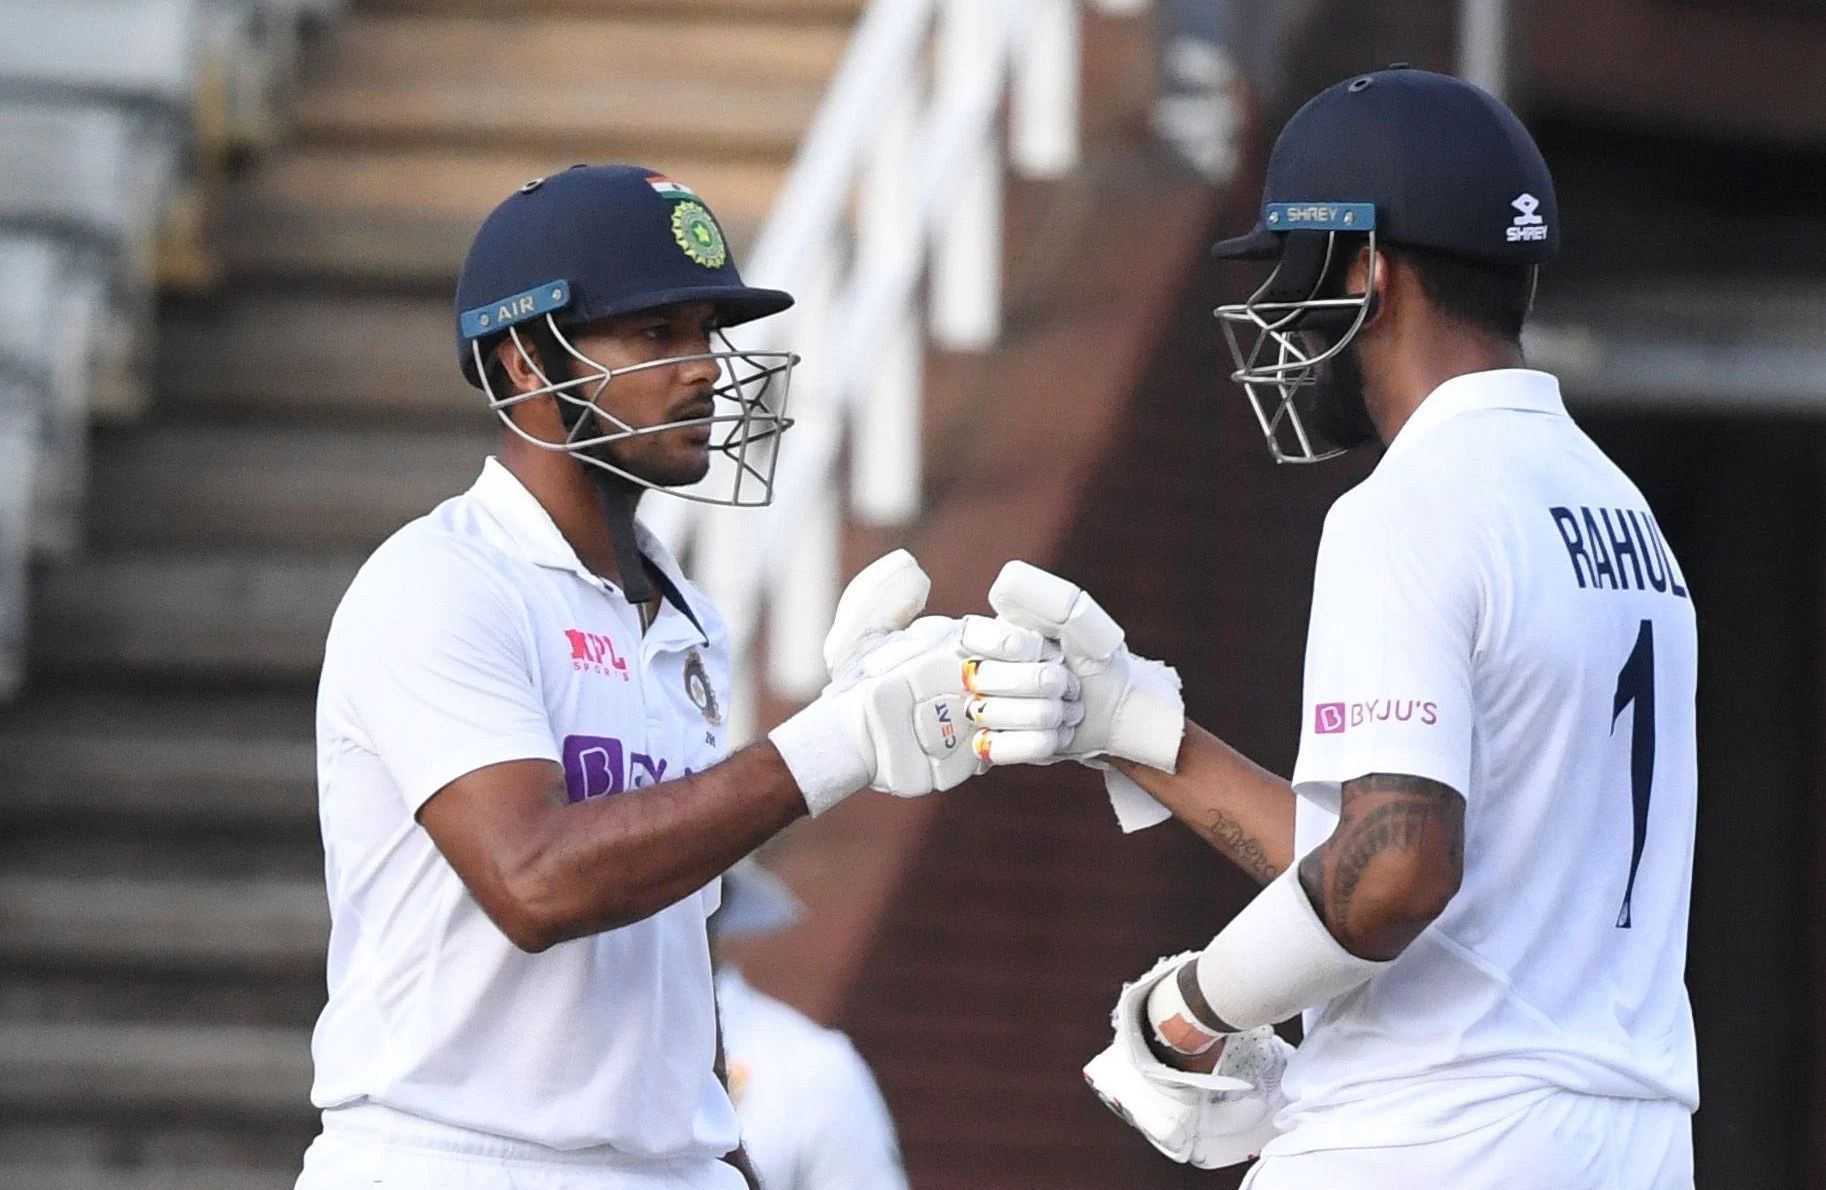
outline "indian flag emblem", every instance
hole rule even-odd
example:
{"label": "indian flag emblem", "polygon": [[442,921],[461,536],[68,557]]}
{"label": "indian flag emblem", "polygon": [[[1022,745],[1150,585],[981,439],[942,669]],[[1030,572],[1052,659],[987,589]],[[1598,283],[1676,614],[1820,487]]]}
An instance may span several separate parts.
{"label": "indian flag emblem", "polygon": [[685,185],[663,175],[652,175],[647,178],[648,184],[658,193],[664,197],[675,200],[692,200],[697,198],[694,192]]}

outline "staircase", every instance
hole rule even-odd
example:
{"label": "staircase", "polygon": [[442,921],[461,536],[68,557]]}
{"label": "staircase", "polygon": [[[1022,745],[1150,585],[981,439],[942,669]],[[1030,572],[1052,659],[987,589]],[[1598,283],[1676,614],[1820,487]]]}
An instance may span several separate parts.
{"label": "staircase", "polygon": [[295,136],[236,182],[217,223],[227,281],[205,298],[171,302],[161,311],[155,405],[142,423],[98,434],[88,549],[78,562],[46,574],[37,588],[28,694],[0,717],[0,1186],[48,1190],[264,1190],[289,1186],[310,1135],[308,1030],[321,1003],[326,920],[314,804],[311,693],[329,614],[363,556],[395,527],[469,484],[493,439],[494,422],[456,372],[450,294],[468,237],[489,207],[523,181],[577,161],[639,160],[686,179],[713,204],[739,248],[758,228],[843,46],[861,0],[380,0],[360,5],[312,47],[289,113]]}

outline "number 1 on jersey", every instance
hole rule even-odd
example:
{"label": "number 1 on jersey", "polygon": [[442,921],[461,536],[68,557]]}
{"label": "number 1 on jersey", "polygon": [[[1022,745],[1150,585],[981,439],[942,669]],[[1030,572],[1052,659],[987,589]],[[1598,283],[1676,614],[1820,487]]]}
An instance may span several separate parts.
{"label": "number 1 on jersey", "polygon": [[1618,675],[1613,704],[1612,735],[1624,709],[1634,703],[1631,739],[1631,786],[1633,810],[1633,847],[1625,892],[1616,924],[1618,928],[1630,928],[1633,887],[1644,846],[1655,761],[1655,695],[1653,621],[1643,619],[1634,646]]}

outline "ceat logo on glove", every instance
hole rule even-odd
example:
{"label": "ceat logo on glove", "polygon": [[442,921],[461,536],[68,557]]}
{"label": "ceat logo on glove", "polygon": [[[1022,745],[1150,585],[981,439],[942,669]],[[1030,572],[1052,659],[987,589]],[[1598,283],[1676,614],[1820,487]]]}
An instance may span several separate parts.
{"label": "ceat logo on glove", "polygon": [[940,702],[934,708],[943,745],[947,751],[953,750],[957,745],[957,735],[949,707],[946,703]]}

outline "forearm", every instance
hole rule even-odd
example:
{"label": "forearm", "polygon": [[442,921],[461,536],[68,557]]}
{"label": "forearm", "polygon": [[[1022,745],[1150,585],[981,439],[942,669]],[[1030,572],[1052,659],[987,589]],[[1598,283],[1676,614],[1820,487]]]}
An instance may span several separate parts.
{"label": "forearm", "polygon": [[1114,757],[1111,762],[1244,871],[1265,885],[1293,862],[1295,797],[1290,783],[1260,767],[1204,729],[1188,721],[1174,775]]}
{"label": "forearm", "polygon": [[774,746],[762,741],[701,772],[643,789],[592,799],[560,808],[522,885],[525,908],[553,943],[640,921],[699,889],[806,811],[805,801]]}

